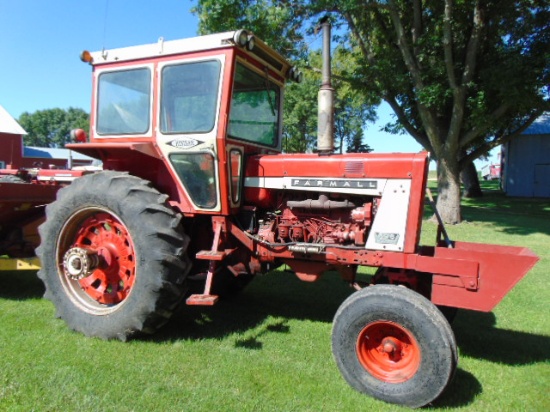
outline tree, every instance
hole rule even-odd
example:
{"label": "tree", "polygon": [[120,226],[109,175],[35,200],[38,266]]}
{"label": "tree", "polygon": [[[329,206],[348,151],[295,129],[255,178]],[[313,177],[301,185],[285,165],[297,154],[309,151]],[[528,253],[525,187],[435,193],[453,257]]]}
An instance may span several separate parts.
{"label": "tree", "polygon": [[59,108],[40,110],[33,113],[23,112],[18,121],[21,126],[29,133],[23,137],[25,145],[29,146],[46,147],[64,147],[65,143],[70,142],[70,130],[79,128],[84,129],[88,134],[89,126],[89,116],[84,110],[76,108],[70,108],[66,110]]}
{"label": "tree", "polygon": [[[283,151],[288,152],[300,152],[313,151],[316,146],[317,124],[317,95],[321,82],[320,75],[314,68],[318,69],[321,65],[321,55],[319,51],[309,51],[304,43],[303,16],[295,11],[301,8],[297,5],[290,9],[282,2],[263,0],[256,1],[250,0],[201,0],[193,10],[199,17],[199,32],[203,34],[225,31],[243,27],[253,30],[255,34],[287,57],[294,58],[310,69],[304,73],[304,81],[300,84],[289,84],[286,89],[285,98],[283,129]],[[375,120],[375,113],[372,106],[373,102],[343,82],[333,79],[336,91],[335,100],[335,138],[338,150],[342,153],[344,146],[349,151],[372,151],[370,147],[362,142],[362,130],[367,122]],[[350,70],[354,60],[347,60],[347,54],[343,48],[334,52],[333,67],[337,70]],[[304,7],[303,12],[308,13]]]}
{"label": "tree", "polygon": [[[350,83],[342,79],[342,77],[354,72],[358,69],[355,65],[355,60],[350,58],[348,51],[340,46],[333,51],[332,63],[332,70],[334,74],[332,81],[333,86],[336,91],[334,117],[334,137],[337,144],[337,150],[342,153],[345,146],[347,152],[368,152],[372,151],[368,144],[363,143],[363,130],[367,122],[373,122],[376,118],[376,113],[374,108],[378,101],[371,96],[367,96],[359,90],[352,87]],[[320,54],[319,60],[312,62],[316,67],[321,66]]]}
{"label": "tree", "polygon": [[[317,97],[321,83],[321,77],[318,70],[314,69],[321,65],[321,53],[316,51],[309,54],[305,73],[303,82],[299,84],[292,83],[288,84],[286,89],[283,125],[283,134],[285,141],[283,148],[285,152],[303,152],[315,150],[317,135]],[[336,77],[331,80],[335,89],[334,128],[334,134],[336,150],[342,154],[345,147],[347,152],[367,152],[372,151],[368,144],[363,143],[363,129],[366,123],[375,120],[373,105],[366,102],[364,96]],[[334,71],[350,70],[346,53],[336,48],[332,61]]]}
{"label": "tree", "polygon": [[462,168],[460,175],[460,180],[462,183],[464,188],[463,192],[463,196],[467,198],[475,198],[482,197],[482,192],[479,181],[478,173],[474,163],[470,161]]}
{"label": "tree", "polygon": [[363,142],[364,138],[364,134],[362,129],[355,132],[351,137],[350,141],[348,144],[347,153],[369,153],[374,150],[367,144]]}
{"label": "tree", "polygon": [[[285,27],[291,27],[297,50],[303,50],[305,37],[316,17],[331,13],[341,47],[346,48],[357,69],[346,74],[349,85],[364,95],[385,100],[393,109],[397,120],[386,129],[396,132],[407,132],[437,160],[438,186],[437,208],[446,223],[461,222],[460,203],[460,173],[467,164],[485,154],[491,149],[519,135],[543,112],[549,109],[550,59],[550,0],[501,1],[463,0],[335,0],[271,0],[255,1],[247,0],[246,4],[258,9],[263,7],[272,11],[285,7],[291,11],[292,20],[278,22]],[[198,0],[202,19],[208,19],[208,7],[213,1]],[[235,3],[235,0],[219,0],[217,4]],[[226,10],[232,16],[232,8]]]}
{"label": "tree", "polygon": [[[549,43],[548,29],[549,13],[547,1],[513,1],[485,2],[469,0],[459,2],[445,1],[405,1],[389,0],[385,2],[369,2],[368,7],[359,9],[356,2],[341,2],[333,9],[350,30],[349,41],[364,69],[356,80],[359,88],[362,79],[366,90],[377,93],[390,104],[398,119],[398,126],[412,135],[421,145],[432,153],[438,164],[438,209],[445,222],[456,223],[460,221],[460,172],[471,162],[505,140],[516,136],[548,107]],[[369,84],[364,84],[364,79],[370,79]]]}
{"label": "tree", "polygon": [[303,41],[302,25],[304,16],[309,12],[297,2],[289,7],[286,1],[260,0],[199,0],[197,4],[192,10],[199,18],[199,33],[204,34],[234,30],[242,28],[252,30],[265,42],[287,57],[299,58],[307,55],[307,48]]}
{"label": "tree", "polygon": [[283,114],[283,151],[290,153],[294,152],[303,153],[311,150],[316,146],[317,132],[317,108],[315,104],[319,87],[318,81],[312,77],[310,72],[305,72],[303,83],[289,83],[286,87]]}

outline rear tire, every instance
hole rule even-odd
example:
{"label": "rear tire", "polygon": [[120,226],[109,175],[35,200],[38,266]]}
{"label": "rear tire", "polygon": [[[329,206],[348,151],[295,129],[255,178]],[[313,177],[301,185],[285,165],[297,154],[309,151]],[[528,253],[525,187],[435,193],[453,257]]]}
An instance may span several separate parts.
{"label": "rear tire", "polygon": [[[140,333],[152,333],[166,322],[184,295],[189,262],[185,254],[188,242],[180,223],[181,217],[167,204],[167,196],[161,194],[146,181],[120,172],[104,171],[77,179],[72,184],[58,192],[58,199],[46,207],[46,221],[39,228],[42,243],[36,251],[43,264],[38,274],[46,286],[45,297],[54,303],[58,317],[64,319],[70,328],[86,335],[109,339],[115,338],[125,340]],[[82,264],[89,254],[89,265]]]}
{"label": "rear tire", "polygon": [[341,306],[335,315],[332,336],[332,349],[337,364],[345,380],[356,390],[387,402],[412,407],[421,407],[435,400],[445,389],[453,377],[458,358],[456,344],[451,327],[438,309],[429,301],[419,294],[406,288],[392,285],[376,285],[361,290],[350,296]]}

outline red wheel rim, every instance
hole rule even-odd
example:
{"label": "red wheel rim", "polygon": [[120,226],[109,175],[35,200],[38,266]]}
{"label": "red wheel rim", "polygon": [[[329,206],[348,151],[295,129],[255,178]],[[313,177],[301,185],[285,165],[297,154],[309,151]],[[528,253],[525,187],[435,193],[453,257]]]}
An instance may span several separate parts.
{"label": "red wheel rim", "polygon": [[362,366],[373,376],[382,381],[390,383],[399,383],[404,382],[412,378],[416,373],[419,367],[421,359],[421,351],[419,345],[409,331],[403,327],[391,321],[378,321],[369,324],[361,330],[357,339],[356,348],[358,359]]}
{"label": "red wheel rim", "polygon": [[135,253],[130,234],[124,225],[112,214],[95,209],[93,214],[84,212],[84,220],[78,219],[79,214],[70,222],[65,233],[67,241],[64,248],[65,252],[70,248],[81,248],[95,253],[99,256],[100,264],[84,278],[77,280],[65,279],[66,283],[80,303],[86,306],[90,310],[99,313],[104,305],[112,307],[121,303],[128,297],[135,282],[136,263],[134,257]]}
{"label": "red wheel rim", "polygon": [[109,214],[105,213],[98,213],[85,220],[77,234],[74,246],[97,251],[103,263],[94,270],[92,274],[80,280],[80,285],[88,296],[100,303],[111,305],[120,303],[128,296],[135,280],[135,267],[134,254],[130,236],[126,229],[119,221]]}

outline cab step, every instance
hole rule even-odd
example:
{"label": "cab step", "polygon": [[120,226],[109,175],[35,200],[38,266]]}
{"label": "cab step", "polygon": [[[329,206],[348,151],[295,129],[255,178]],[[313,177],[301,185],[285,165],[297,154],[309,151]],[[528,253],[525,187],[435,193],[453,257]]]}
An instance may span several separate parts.
{"label": "cab step", "polygon": [[226,249],[222,251],[206,250],[199,251],[196,255],[196,259],[203,260],[209,260],[220,261],[233,252],[236,249]]}
{"label": "cab step", "polygon": [[196,306],[212,306],[219,300],[219,296],[215,295],[199,294],[193,294],[187,298],[186,303],[187,305]]}

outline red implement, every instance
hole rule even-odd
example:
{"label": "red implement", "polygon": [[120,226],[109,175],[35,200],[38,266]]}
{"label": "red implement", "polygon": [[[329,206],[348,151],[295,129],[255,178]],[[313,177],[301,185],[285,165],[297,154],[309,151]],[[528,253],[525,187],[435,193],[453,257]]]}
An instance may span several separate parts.
{"label": "red implement", "polygon": [[495,245],[465,242],[454,242],[454,248],[436,247],[434,257],[448,259],[452,264],[477,263],[479,267],[476,278],[471,279],[461,278],[443,275],[435,274],[433,278],[432,293],[432,300],[434,304],[488,312],[492,310],[527,272],[536,264],[539,259],[530,249],[522,247]]}

